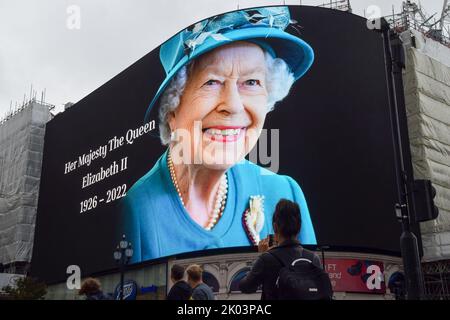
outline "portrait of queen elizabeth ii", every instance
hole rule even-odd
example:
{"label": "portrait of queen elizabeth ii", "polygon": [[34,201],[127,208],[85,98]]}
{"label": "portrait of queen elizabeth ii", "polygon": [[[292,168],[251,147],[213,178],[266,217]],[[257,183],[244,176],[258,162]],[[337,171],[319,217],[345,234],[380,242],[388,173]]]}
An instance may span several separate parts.
{"label": "portrait of queen elizabeth ii", "polygon": [[230,12],[204,20],[180,32],[160,47],[160,58],[166,73],[166,77],[147,109],[145,120],[149,120],[150,110],[159,106],[159,128],[161,143],[168,147],[151,170],[139,179],[128,192],[122,203],[125,233],[135,249],[132,263],[182,253],[216,248],[257,245],[260,240],[273,233],[272,216],[279,199],[288,199],[300,204],[302,227],[298,238],[302,244],[316,244],[316,238],[305,197],[298,183],[288,176],[279,175],[244,159],[257,143],[263,127],[267,113],[273,110],[276,104],[286,97],[295,81],[305,74],[314,60],[313,50],[306,42],[285,30],[292,22],[287,7],[267,7]]}

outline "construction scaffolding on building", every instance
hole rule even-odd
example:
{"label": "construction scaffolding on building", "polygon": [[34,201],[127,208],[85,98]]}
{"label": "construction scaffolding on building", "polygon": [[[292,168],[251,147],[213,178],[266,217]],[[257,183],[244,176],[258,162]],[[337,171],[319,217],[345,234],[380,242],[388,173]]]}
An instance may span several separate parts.
{"label": "construction scaffolding on building", "polygon": [[409,0],[402,3],[402,11],[396,14],[394,12],[389,16],[384,17],[390,25],[398,34],[408,30],[415,30],[421,33],[426,37],[430,38],[450,48],[450,4],[449,0],[444,0],[443,10],[440,16],[436,13],[432,15],[428,15],[420,4],[421,3]]}
{"label": "construction scaffolding on building", "polygon": [[425,298],[431,300],[450,300],[450,261],[448,260],[446,261],[441,261],[423,264],[423,269],[425,285]]}
{"label": "construction scaffolding on building", "polygon": [[352,11],[350,0],[336,0],[332,1],[326,2],[321,5],[318,6],[321,7],[332,9],[334,10],[345,11],[351,13]]}
{"label": "construction scaffolding on building", "polygon": [[439,209],[439,216],[434,220],[421,223],[421,232],[424,255],[422,259],[426,299],[450,299],[449,291],[450,285],[450,144],[450,48],[442,41],[437,41],[427,33],[413,28],[409,28],[401,33],[406,55],[406,68],[403,76],[411,153],[415,179],[425,179],[431,181],[436,190],[435,204]]}
{"label": "construction scaffolding on building", "polygon": [[[424,298],[434,300],[450,300],[450,115],[450,0],[443,0],[443,9],[441,14],[428,15],[422,7],[419,1],[408,1],[402,2],[402,12],[384,17],[392,29],[400,35],[405,45],[406,59],[406,68],[403,76],[412,161],[414,170],[414,178],[431,180],[437,191],[435,202],[441,212],[436,220],[421,223],[422,242],[424,251],[423,262],[423,269],[425,293]],[[326,2],[320,6],[336,10],[351,12],[350,1],[342,0]]]}
{"label": "construction scaffolding on building", "polygon": [[33,93],[30,99],[15,108],[10,110],[0,122],[0,263],[4,265],[5,273],[25,274],[31,258],[34,236],[34,230],[36,215],[44,141],[45,125],[54,116],[50,113],[55,107],[44,102],[43,98],[39,102]]}

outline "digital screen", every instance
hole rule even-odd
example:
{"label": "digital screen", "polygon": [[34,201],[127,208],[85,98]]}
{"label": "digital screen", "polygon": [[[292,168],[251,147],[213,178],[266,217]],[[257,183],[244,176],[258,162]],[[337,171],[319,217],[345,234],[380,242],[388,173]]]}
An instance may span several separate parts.
{"label": "digital screen", "polygon": [[31,273],[47,281],[64,281],[68,265],[79,265],[84,275],[115,268],[113,253],[123,233],[131,243],[134,251],[131,262],[137,263],[179,254],[214,249],[253,246],[273,232],[272,219],[277,203],[283,198],[299,204],[302,225],[298,238],[302,244],[348,247],[399,252],[400,227],[393,210],[395,201],[395,178],[382,33],[368,29],[365,19],[348,13],[322,8],[302,6],[256,8],[230,12],[194,24],[173,37],[48,123],[46,129],[44,153]]}

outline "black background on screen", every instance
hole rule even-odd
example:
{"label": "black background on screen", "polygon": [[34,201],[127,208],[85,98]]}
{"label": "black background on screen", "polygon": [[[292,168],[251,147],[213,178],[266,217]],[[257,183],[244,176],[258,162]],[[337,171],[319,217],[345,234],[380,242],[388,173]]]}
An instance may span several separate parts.
{"label": "black background on screen", "polygon": [[[382,38],[381,34],[367,29],[365,19],[347,13],[321,8],[291,6],[291,15],[300,25],[300,37],[310,44],[315,52],[315,61],[309,72],[294,85],[289,96],[268,115],[265,127],[280,129],[280,173],[293,177],[304,190],[319,244],[399,251],[400,226],[394,216],[395,182]],[[165,75],[159,60],[159,51],[156,49],[47,124],[43,165],[32,265],[32,274],[50,282],[65,280],[67,265],[80,265],[83,275],[114,268],[113,251],[119,239],[116,230],[118,221],[117,202],[105,204],[87,213],[80,214],[80,202],[94,195],[105,195],[108,189],[126,183],[129,187],[152,167],[164,150],[156,133],[137,139],[133,145],[126,145],[108,155],[107,159],[95,160],[90,167],[77,168],[74,172],[64,175],[64,163],[78,159],[79,155],[106,143],[111,137],[124,135],[128,129],[142,125],[145,111]],[[81,185],[82,177],[89,172],[94,173],[125,156],[129,156],[128,170],[82,190]],[[155,111],[150,118],[157,120]]]}

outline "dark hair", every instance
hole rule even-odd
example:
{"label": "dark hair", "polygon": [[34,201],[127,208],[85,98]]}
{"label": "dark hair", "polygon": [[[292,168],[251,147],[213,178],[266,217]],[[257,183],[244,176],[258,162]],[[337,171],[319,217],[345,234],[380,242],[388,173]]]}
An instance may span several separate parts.
{"label": "dark hair", "polygon": [[185,268],[180,265],[176,264],[172,266],[171,271],[171,275],[174,280],[177,281],[181,280],[184,276]]}
{"label": "dark hair", "polygon": [[279,234],[286,238],[296,237],[300,231],[301,227],[301,222],[300,209],[297,203],[286,199],[282,199],[277,203],[276,207],[272,222],[274,227]]}
{"label": "dark hair", "polygon": [[86,279],[85,279],[80,289],[78,294],[81,295],[90,295],[98,293],[101,289],[101,285],[99,280],[94,278],[88,278]]}

